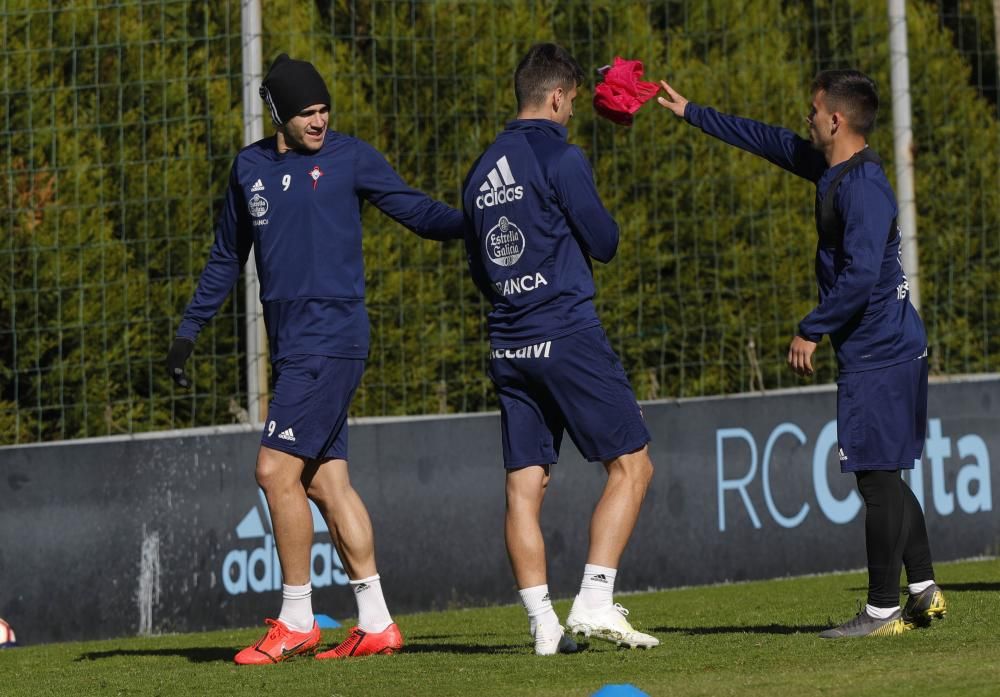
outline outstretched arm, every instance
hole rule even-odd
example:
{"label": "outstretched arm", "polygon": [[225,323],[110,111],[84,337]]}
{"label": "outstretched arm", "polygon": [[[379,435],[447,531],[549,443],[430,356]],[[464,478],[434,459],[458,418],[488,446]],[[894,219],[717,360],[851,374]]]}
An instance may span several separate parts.
{"label": "outstretched arm", "polygon": [[729,144],[761,157],[797,175],[814,182],[818,181],[827,167],[824,156],[807,141],[788,129],[766,124],[750,119],[723,114],[709,107],[704,107],[691,102],[677,92],[664,80],[661,84],[668,97],[659,97],[657,101],[661,106],[713,136]]}
{"label": "outstretched arm", "polygon": [[449,239],[461,239],[464,235],[464,218],[461,212],[407,185],[380,153],[363,141],[359,141],[356,165],[356,184],[358,193],[368,200],[384,213],[423,238],[441,241]]}

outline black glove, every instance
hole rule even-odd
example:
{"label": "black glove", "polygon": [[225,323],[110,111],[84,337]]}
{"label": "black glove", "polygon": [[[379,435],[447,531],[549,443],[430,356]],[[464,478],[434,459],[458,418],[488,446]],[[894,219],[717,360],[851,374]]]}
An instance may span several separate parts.
{"label": "black glove", "polygon": [[194,345],[193,341],[189,339],[176,336],[167,354],[166,362],[169,375],[174,381],[178,385],[185,388],[190,387],[191,383],[190,379],[184,371],[184,364],[193,351]]}

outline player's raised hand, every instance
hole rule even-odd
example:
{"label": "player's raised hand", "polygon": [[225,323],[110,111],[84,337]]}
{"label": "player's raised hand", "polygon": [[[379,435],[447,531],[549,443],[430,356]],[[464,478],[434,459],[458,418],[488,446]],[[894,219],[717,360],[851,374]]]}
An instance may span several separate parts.
{"label": "player's raised hand", "polygon": [[169,375],[174,381],[178,385],[185,388],[190,387],[191,381],[184,370],[184,364],[193,351],[194,346],[194,342],[189,339],[176,336],[168,352],[166,360]]}
{"label": "player's raised hand", "polygon": [[660,84],[668,97],[661,96],[657,98],[658,103],[663,107],[671,111],[677,116],[683,118],[685,109],[689,101],[674,90],[665,80],[661,80]]}

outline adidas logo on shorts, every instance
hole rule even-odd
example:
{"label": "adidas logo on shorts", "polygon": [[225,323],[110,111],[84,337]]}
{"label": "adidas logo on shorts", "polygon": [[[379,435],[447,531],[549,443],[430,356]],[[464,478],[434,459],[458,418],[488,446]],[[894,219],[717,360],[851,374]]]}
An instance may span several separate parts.
{"label": "adidas logo on shorts", "polygon": [[295,437],[292,428],[289,428],[281,432],[278,436],[278,438],[291,442],[295,442]]}

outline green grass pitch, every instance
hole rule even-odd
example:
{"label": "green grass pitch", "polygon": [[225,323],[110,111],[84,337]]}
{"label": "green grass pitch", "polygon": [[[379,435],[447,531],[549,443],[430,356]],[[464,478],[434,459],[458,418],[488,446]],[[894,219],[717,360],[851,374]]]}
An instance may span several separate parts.
{"label": "green grass pitch", "polygon": [[[931,627],[892,638],[827,641],[816,638],[817,631],[849,618],[864,595],[865,574],[853,573],[672,590],[621,596],[637,627],[660,636],[662,645],[653,650],[626,650],[592,640],[580,654],[540,658],[533,656],[523,611],[518,605],[397,616],[407,641],[405,652],[397,656],[321,662],[302,657],[284,664],[259,667],[237,667],[230,661],[236,651],[259,637],[261,628],[204,633],[24,647],[0,651],[0,694],[6,697],[54,695],[301,695],[331,697],[396,696],[587,696],[608,684],[632,684],[649,695],[780,695],[863,695],[925,697],[932,695],[991,696],[1000,694],[1000,558],[938,565],[936,570],[948,603],[948,616]],[[346,628],[323,632],[326,646],[344,637]],[[565,619],[569,600],[556,602],[557,613]]]}

